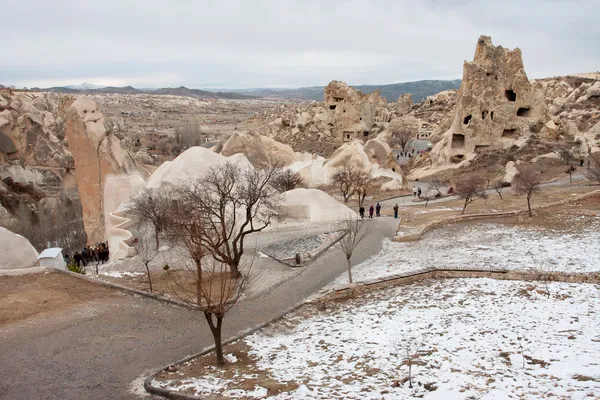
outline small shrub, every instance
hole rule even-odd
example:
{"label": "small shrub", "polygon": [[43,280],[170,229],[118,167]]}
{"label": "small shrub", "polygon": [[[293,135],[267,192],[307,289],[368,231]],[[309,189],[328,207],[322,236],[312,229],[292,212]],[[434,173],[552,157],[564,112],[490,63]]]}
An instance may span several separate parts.
{"label": "small shrub", "polygon": [[67,265],[67,269],[72,272],[84,275],[86,274],[85,268],[83,267],[78,263],[74,261],[73,261]]}

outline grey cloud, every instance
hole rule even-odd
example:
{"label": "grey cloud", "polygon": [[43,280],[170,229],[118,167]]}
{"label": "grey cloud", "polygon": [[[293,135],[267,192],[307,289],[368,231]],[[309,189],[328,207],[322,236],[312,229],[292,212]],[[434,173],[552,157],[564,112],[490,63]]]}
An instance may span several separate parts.
{"label": "grey cloud", "polygon": [[425,1],[311,0],[267,1],[200,1],[196,0],[164,1],[105,0],[100,2],[75,0],[6,2],[0,1],[11,14],[0,27],[3,42],[0,54],[0,81],[29,86],[36,82],[77,83],[83,80],[125,82],[134,86],[149,85],[163,86],[180,84],[195,87],[320,86],[335,78],[355,84],[389,83],[420,79],[457,78],[461,76],[463,60],[472,58],[478,36],[484,34],[492,36],[494,43],[510,48],[519,47],[523,50],[525,65],[530,78],[596,70],[600,64],[600,51],[596,41],[600,37],[599,8],[597,0],[561,1]]}

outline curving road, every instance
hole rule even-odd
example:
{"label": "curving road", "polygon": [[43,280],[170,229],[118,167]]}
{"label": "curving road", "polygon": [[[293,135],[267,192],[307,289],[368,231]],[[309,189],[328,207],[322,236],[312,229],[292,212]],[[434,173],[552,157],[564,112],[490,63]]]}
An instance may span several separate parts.
{"label": "curving road", "polygon": [[[46,320],[42,317],[16,326],[0,327],[0,399],[22,400],[39,399],[99,399],[140,399],[130,391],[132,381],[147,375],[152,371],[212,344],[212,337],[201,314],[196,312],[115,290],[115,296],[80,305],[75,311]],[[345,271],[345,260],[340,251],[329,251],[298,274],[268,291],[239,303],[226,318],[224,324],[224,339],[269,320],[316,292]],[[370,234],[357,250],[353,259],[355,265],[380,252],[383,238],[392,237],[398,222],[390,217],[364,221],[371,226]]]}

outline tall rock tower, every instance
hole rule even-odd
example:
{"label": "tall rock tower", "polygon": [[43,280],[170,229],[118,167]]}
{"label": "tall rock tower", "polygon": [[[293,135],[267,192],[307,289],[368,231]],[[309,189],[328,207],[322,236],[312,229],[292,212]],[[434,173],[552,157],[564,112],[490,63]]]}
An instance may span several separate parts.
{"label": "tall rock tower", "polygon": [[538,133],[548,118],[546,107],[542,93],[531,85],[525,72],[520,49],[509,50],[502,47],[493,45],[490,36],[481,36],[478,40],[473,62],[464,62],[463,79],[458,94],[452,123],[449,129],[431,137],[434,144],[431,155],[434,165],[454,164],[473,159],[478,153],[493,149],[508,149],[515,145],[521,148],[532,133]]}
{"label": "tall rock tower", "polygon": [[103,188],[108,174],[122,174],[137,171],[137,164],[121,146],[120,139],[106,131],[104,125],[105,119],[95,103],[86,96],[80,96],[72,104],[67,111],[65,117],[65,130],[70,152],[74,159],[78,191],[83,210],[83,220],[88,241],[93,243],[103,239],[105,230],[103,206]]}

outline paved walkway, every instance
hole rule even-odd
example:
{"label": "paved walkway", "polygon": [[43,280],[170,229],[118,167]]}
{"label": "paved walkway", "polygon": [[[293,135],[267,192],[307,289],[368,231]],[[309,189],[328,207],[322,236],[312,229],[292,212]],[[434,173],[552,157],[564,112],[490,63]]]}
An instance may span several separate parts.
{"label": "paved walkway", "polygon": [[[202,314],[169,305],[147,298],[124,293],[114,298],[83,304],[76,310],[47,320],[42,317],[23,324],[0,328],[0,399],[22,400],[37,399],[103,399],[132,399],[139,398],[129,392],[130,385],[135,379],[169,363],[195,353],[212,344],[212,338]],[[224,320],[224,340],[244,330],[267,321],[316,292],[346,270],[345,260],[339,249],[327,253],[300,273],[267,292],[239,303]],[[357,264],[380,252],[383,238],[393,236],[397,221],[391,218],[383,217],[365,222],[371,225],[370,236],[359,246],[352,262]]]}

